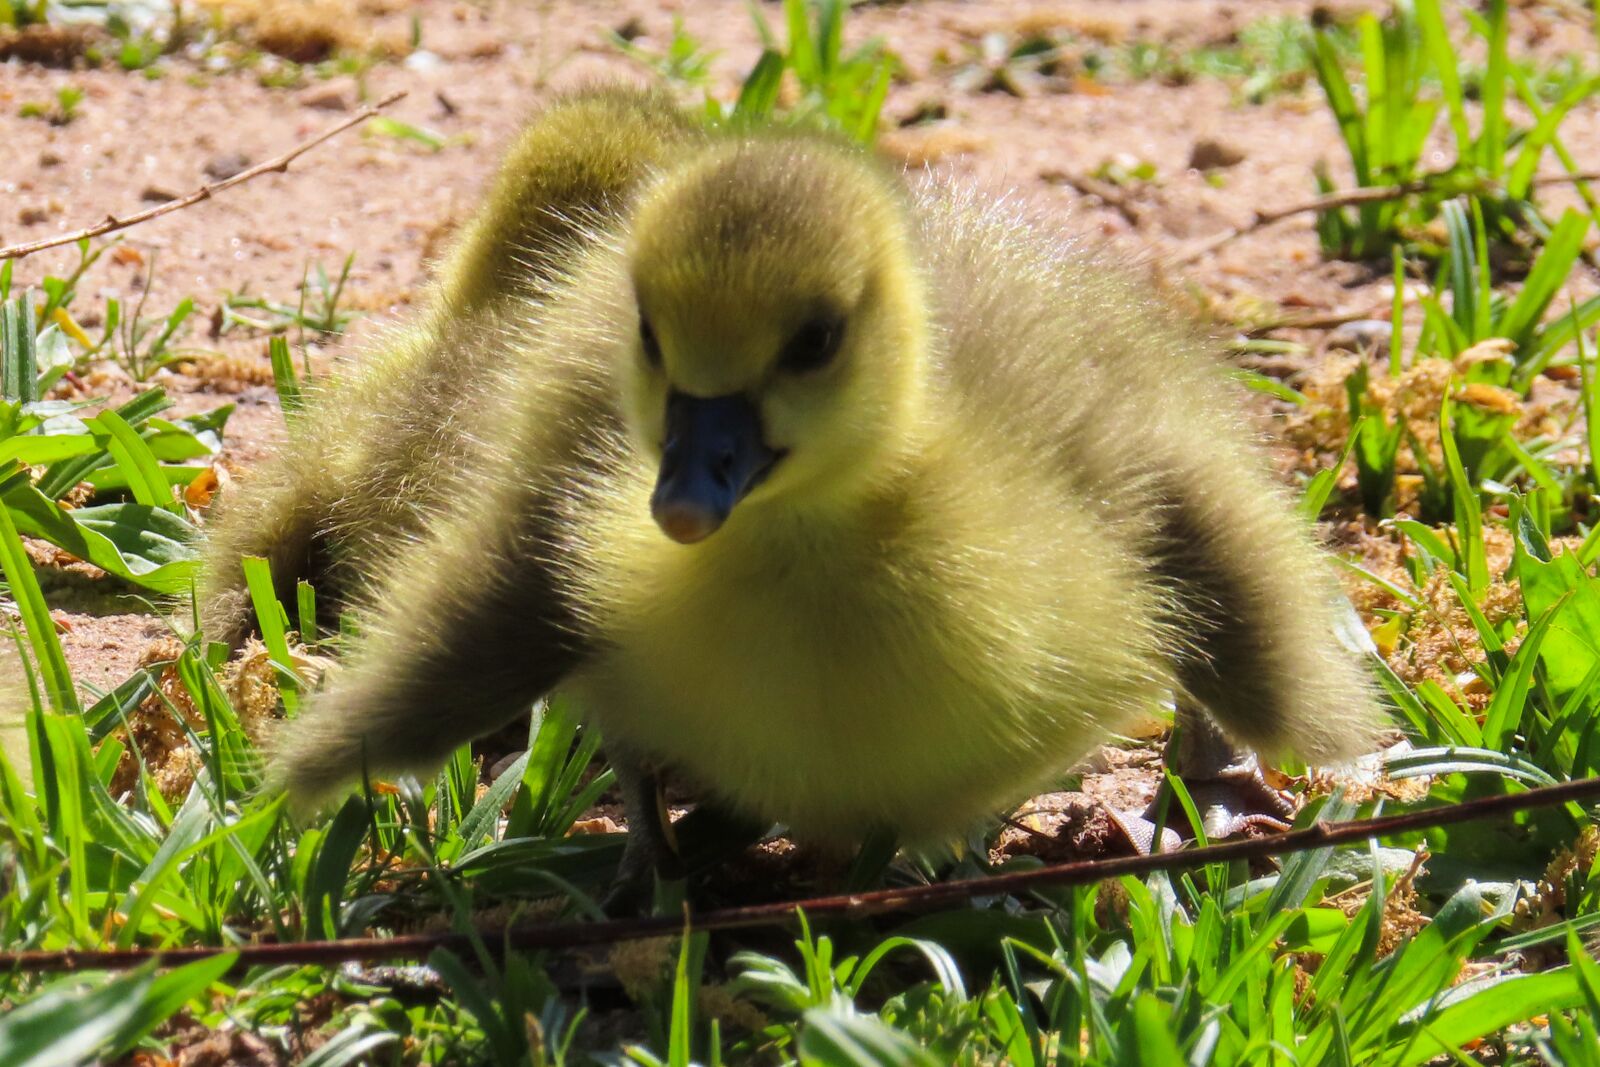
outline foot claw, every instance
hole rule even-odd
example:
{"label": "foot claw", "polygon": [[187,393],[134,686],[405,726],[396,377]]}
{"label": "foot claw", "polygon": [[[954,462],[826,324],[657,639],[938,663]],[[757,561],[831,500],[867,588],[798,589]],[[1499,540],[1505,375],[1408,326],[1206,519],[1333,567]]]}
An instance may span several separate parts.
{"label": "foot claw", "polygon": [[[1185,776],[1183,781],[1201,818],[1203,831],[1208,840],[1220,840],[1254,831],[1284,832],[1290,829],[1294,811],[1292,800],[1266,782],[1255,759],[1251,756],[1238,761],[1209,778]],[[1160,794],[1145,812],[1144,819],[1154,819],[1161,800]],[[1176,811],[1181,816],[1181,808],[1169,802],[1166,809],[1170,819]]]}
{"label": "foot claw", "polygon": [[1160,848],[1156,847],[1156,823],[1144,814],[1106,809],[1111,823],[1122,833],[1137,855],[1148,855],[1154,852],[1164,853],[1177,851],[1182,846],[1182,838],[1171,826],[1161,827]]}
{"label": "foot claw", "polygon": [[[1256,755],[1235,745],[1204,712],[1180,703],[1175,730],[1165,753],[1166,766],[1184,783],[1201,820],[1206,839],[1219,840],[1244,833],[1263,830],[1288,831],[1296,809],[1290,797],[1273,788],[1264,778]],[[1167,803],[1167,816],[1185,824],[1180,806]],[[1151,819],[1162,801],[1160,792],[1145,816]]]}

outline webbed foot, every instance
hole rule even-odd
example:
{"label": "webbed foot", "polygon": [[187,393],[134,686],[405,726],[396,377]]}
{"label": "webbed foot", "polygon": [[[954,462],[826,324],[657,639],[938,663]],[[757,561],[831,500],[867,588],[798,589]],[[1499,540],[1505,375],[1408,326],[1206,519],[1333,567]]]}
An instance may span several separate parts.
{"label": "webbed foot", "polygon": [[633,759],[614,755],[612,760],[627,817],[628,829],[624,850],[615,879],[602,904],[606,914],[615,916],[644,914],[649,911],[654,899],[657,879],[674,880],[684,877],[684,866],[666,804],[660,776]]}
{"label": "webbed foot", "polygon": [[[1295,809],[1291,799],[1265,781],[1257,755],[1232,743],[1206,714],[1180,702],[1173,734],[1164,754],[1166,767],[1183,782],[1200,818],[1206,840],[1219,840],[1253,831],[1281,832],[1290,829]],[[1182,837],[1174,825],[1188,827],[1183,810],[1164,783],[1144,813],[1112,812],[1112,819],[1138,853],[1173,851],[1181,845]],[[1156,840],[1157,825],[1164,821],[1160,841]]]}

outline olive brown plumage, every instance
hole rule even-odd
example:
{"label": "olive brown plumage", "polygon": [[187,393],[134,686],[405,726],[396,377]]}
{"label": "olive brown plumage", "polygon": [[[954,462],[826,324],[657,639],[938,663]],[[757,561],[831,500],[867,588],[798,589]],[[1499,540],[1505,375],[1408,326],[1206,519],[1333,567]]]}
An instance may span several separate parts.
{"label": "olive brown plumage", "polygon": [[488,369],[504,356],[506,318],[559,282],[578,248],[617,223],[635,186],[679,144],[703,136],[662,93],[601,88],[567,98],[550,108],[514,142],[489,198],[493,208],[469,220],[451,251],[417,321],[398,328],[367,349],[361,367],[314,387],[310,418],[273,460],[256,469],[236,500],[225,500],[207,541],[205,577],[199,596],[207,634],[235,643],[250,630],[253,615],[237,562],[244,555],[267,557],[281,598],[292,603],[297,580],[312,579],[324,604],[336,607],[355,598],[388,546],[419,531],[445,491],[445,481],[467,465],[480,394],[489,386]]}
{"label": "olive brown plumage", "polygon": [[[280,740],[274,773],[301,798],[327,795],[359,772],[418,768],[511,716],[557,685],[573,693],[624,763],[672,767],[728,807],[825,842],[846,842],[882,828],[925,843],[954,836],[1040,787],[1129,720],[1177,692],[1241,743],[1318,758],[1350,753],[1371,739],[1377,713],[1362,668],[1333,638],[1339,598],[1307,532],[1266,472],[1208,341],[1111,258],[1024,220],[1014,209],[935,182],[908,183],[859,150],[819,135],[786,131],[693,133],[647,97],[615,92],[558,105],[529,129],[508,165],[442,278],[435,312],[324,392],[302,421],[312,429],[229,504],[212,546],[212,617],[238,622],[237,554],[267,551],[288,583],[325,557],[355,576],[337,586],[363,613],[362,640]],[[602,194],[576,180],[560,215],[586,220],[540,244],[548,208],[529,173],[606,174]],[[635,116],[636,130],[599,149],[561,124],[581,106]],[[466,359],[468,374],[440,374],[441,363]]]}

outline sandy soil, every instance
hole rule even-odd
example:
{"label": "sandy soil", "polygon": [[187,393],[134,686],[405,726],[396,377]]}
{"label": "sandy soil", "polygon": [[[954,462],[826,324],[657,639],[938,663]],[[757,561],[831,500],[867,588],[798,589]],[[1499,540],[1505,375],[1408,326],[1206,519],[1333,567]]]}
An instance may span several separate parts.
{"label": "sandy soil", "polygon": [[[0,62],[0,243],[37,239],[194,188],[226,164],[265,159],[331,123],[358,103],[400,88],[409,94],[390,114],[448,138],[440,151],[368,131],[345,134],[292,168],[128,232],[124,242],[140,254],[103,258],[81,285],[84,307],[136,296],[152,258],[157,265],[147,307],[163,312],[188,295],[201,306],[185,343],[223,354],[206,377],[158,374],[185,411],[239,402],[228,436],[226,463],[239,472],[264,453],[279,426],[262,337],[240,332],[209,338],[204,326],[228,290],[268,295],[290,301],[309,261],[336,270],[346,253],[356,253],[349,300],[371,313],[336,350],[351,352],[384,316],[402,313],[428,277],[427,261],[451,223],[466,213],[518,120],[562,88],[601,78],[645,79],[653,76],[607,43],[605,30],[625,28],[653,51],[663,47],[675,19],[719,52],[711,85],[724,98],[759,50],[740,0],[650,3],[585,0],[475,4],[429,1],[361,19],[364,33],[404,37],[414,10],[427,56],[377,65],[360,80],[340,79],[297,89],[266,88],[248,71],[213,72],[181,58],[157,81],[115,70],[67,70]],[[984,35],[1071,29],[1082,36],[1194,44],[1220,40],[1249,20],[1312,6],[1276,0],[1130,0],[1058,4],[931,1],[863,6],[851,18],[852,37],[884,36],[901,57],[907,77],[892,88],[886,111],[892,125],[935,106],[948,116],[936,125],[893,130],[884,141],[893,154],[1034,203],[1041,213],[1116,241],[1158,264],[1207,235],[1250,220],[1255,209],[1298,203],[1313,193],[1309,166],[1325,158],[1339,177],[1348,172],[1334,125],[1315,88],[1251,106],[1221,81],[1088,86],[1068,78],[1046,80],[1025,96],[964,88],[957,73],[971,62]],[[1239,240],[1177,274],[1217,302],[1243,298],[1307,311],[1387,313],[1389,281],[1358,264],[1321,261],[1308,215]],[[86,686],[106,687],[126,676],[162,623],[87,583],[63,579],[56,603],[72,665]],[[1549,56],[1595,48],[1582,19],[1516,9],[1513,50]],[[1111,205],[1083,193],[1075,179],[1114,157],[1153,164],[1155,180],[1119,189]],[[1567,119],[1565,141],[1578,160],[1600,160],[1600,106],[1591,101]],[[59,126],[17,116],[23,102],[47,101],[68,84],[86,92],[75,121]],[[1188,164],[1198,141],[1218,140],[1241,158],[1209,178]],[[15,268],[21,284],[67,269],[76,255],[66,248],[25,259]],[[1135,799],[1140,787],[1102,789]],[[1108,773],[1146,776],[1141,769],[1107,768]],[[1323,335],[1300,333],[1317,351]]]}

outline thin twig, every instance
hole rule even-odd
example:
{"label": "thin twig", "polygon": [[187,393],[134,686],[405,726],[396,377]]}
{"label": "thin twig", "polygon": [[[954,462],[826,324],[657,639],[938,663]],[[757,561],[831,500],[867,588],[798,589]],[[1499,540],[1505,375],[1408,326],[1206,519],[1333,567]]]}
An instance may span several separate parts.
{"label": "thin twig", "polygon": [[978,897],[1085,884],[1124,875],[1302,852],[1593,798],[1600,798],[1600,776],[1398,815],[1336,823],[1318,823],[1304,829],[1184,851],[1073,862],[988,877],[912,887],[729,908],[691,915],[480,928],[475,934],[423,934],[296,943],[253,944],[234,948],[203,947],[164,949],[25,951],[0,954],[0,968],[31,973],[83,970],[125,970],[156,960],[163,966],[174,966],[237,952],[235,966],[331,964],[354,960],[421,958],[440,948],[460,954],[472,951],[475,936],[492,952],[567,949],[672,935],[686,931],[722,930],[782,924],[803,910],[809,917],[847,916],[852,918],[956,905]]}
{"label": "thin twig", "polygon": [[[1331,192],[1284,208],[1256,212],[1250,223],[1228,229],[1201,240],[1175,255],[1171,261],[1175,265],[1186,265],[1237,239],[1297,215],[1322,212],[1342,207],[1394,200],[1427,191],[1435,186],[1439,176],[1432,175],[1401,184]],[[1532,180],[1532,187],[1574,184],[1600,180],[1600,171],[1538,177]]]}
{"label": "thin twig", "polygon": [[75,231],[36,241],[0,248],[0,260],[20,258],[40,251],[73,243],[130,227],[208,199],[215,194],[269,172],[286,172],[290,164],[300,156],[344,131],[365,121],[406,95],[406,91],[396,91],[276,157],[250,167],[222,180],[204,185],[188,194],[127,216],[109,215],[99,223]]}
{"label": "thin twig", "polygon": [[1352,322],[1386,317],[1392,305],[1386,304],[1381,307],[1362,310],[1338,310],[1323,312],[1309,312],[1298,314],[1284,314],[1275,319],[1243,324],[1238,327],[1242,334],[1252,337],[1274,331],[1287,329],[1322,330],[1335,328]]}
{"label": "thin twig", "polygon": [[1040,175],[1045,181],[1067,185],[1083,196],[1097,198],[1123,216],[1126,221],[1136,229],[1141,228],[1146,210],[1131,196],[1112,183],[1085,175],[1078,175],[1065,171],[1049,171]]}
{"label": "thin twig", "polygon": [[[1247,316],[1237,319],[1217,318],[1218,322],[1227,326],[1247,338],[1255,338],[1280,330],[1330,330],[1357,321],[1380,319],[1387,321],[1393,306],[1389,300],[1380,305],[1356,309],[1350,308],[1327,310],[1286,311],[1280,308],[1278,316],[1271,318],[1251,318]],[[1402,301],[1406,307],[1414,307],[1418,300],[1413,296]]]}

